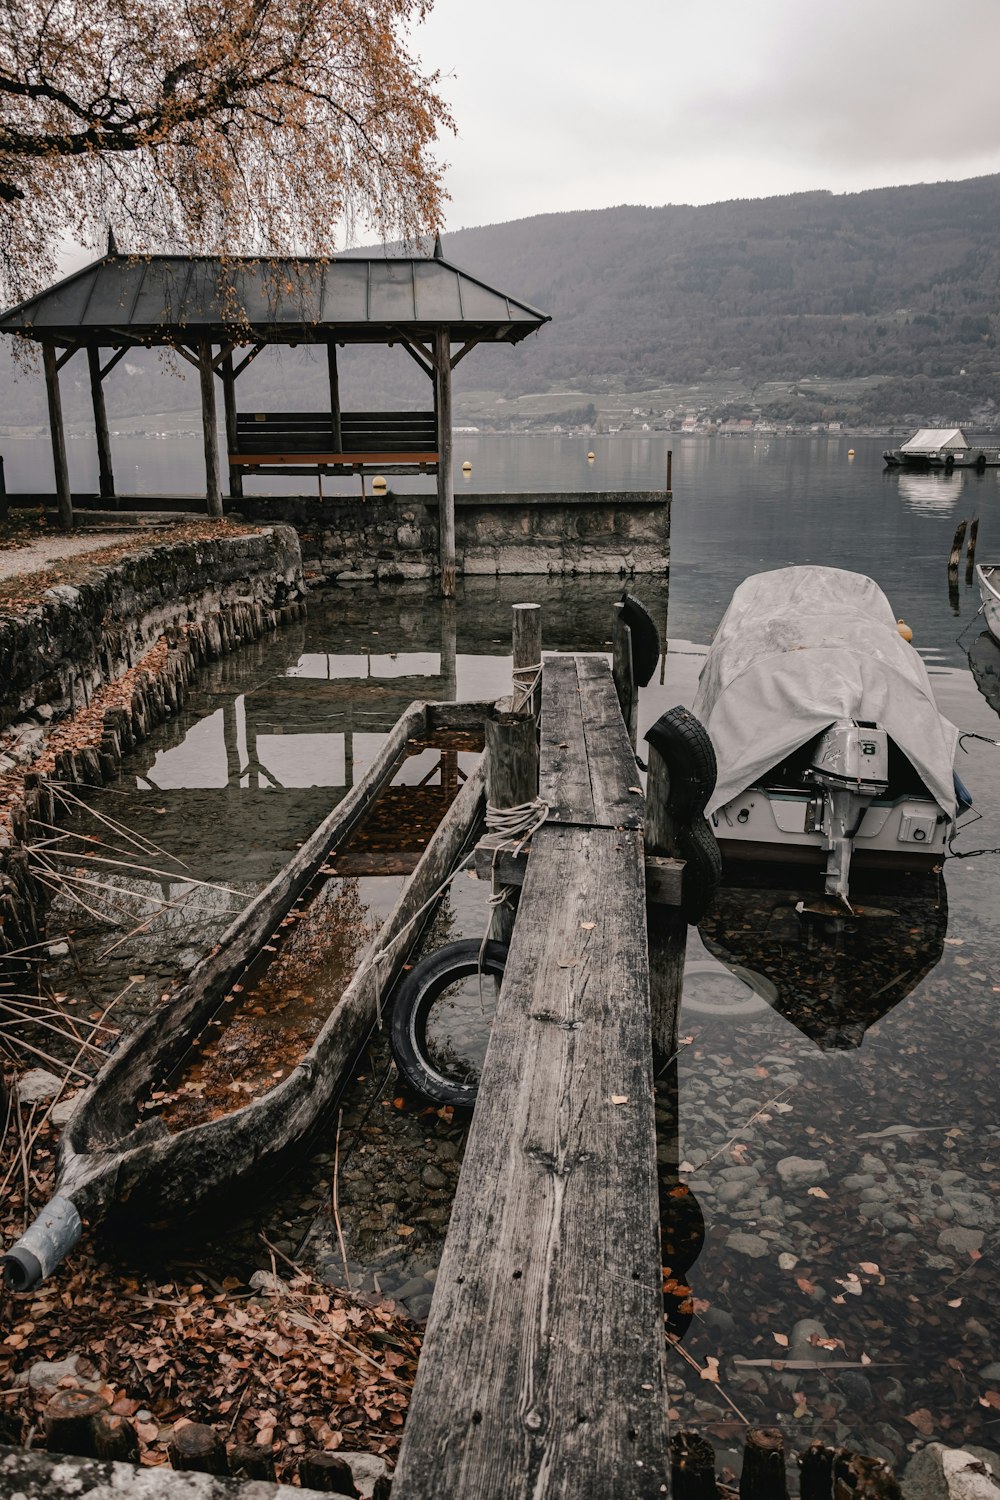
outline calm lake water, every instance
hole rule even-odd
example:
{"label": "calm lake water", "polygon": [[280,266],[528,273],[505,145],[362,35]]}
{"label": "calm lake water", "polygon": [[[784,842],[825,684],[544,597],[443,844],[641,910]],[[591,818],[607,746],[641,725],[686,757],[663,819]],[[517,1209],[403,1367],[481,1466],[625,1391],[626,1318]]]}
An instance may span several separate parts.
{"label": "calm lake water", "polygon": [[[677,1295],[670,1303],[686,1354],[717,1383],[672,1351],[669,1364],[674,1420],[709,1433],[723,1457],[748,1422],[781,1425],[794,1449],[818,1435],[902,1463],[921,1441],[976,1442],[1000,1451],[1000,1342],[994,1310],[1000,1288],[995,1252],[1000,1140],[994,1061],[1000,988],[1000,749],[975,739],[957,759],[978,809],[953,844],[944,878],[871,893],[882,914],[827,932],[794,917],[795,891],[725,891],[690,943],[677,1077],[661,1079],[659,1114],[665,1203],[681,1169],[701,1208],[664,1249]],[[470,582],[452,609],[419,588],[329,590],[313,599],[305,623],[214,667],[179,718],[142,747],[119,785],[95,796],[95,806],[143,829],[202,878],[247,893],[259,888],[369,762],[418,677],[425,697],[486,698],[508,689],[510,603],[527,598],[542,603],[547,648],[603,650],[618,581],[520,579]],[[674,441],[673,545],[670,581],[637,579],[633,587],[663,624],[662,673],[641,695],[640,734],[670,705],[691,702],[706,646],[735,586],[748,574],[793,563],[828,563],[871,574],[912,629],[943,711],[961,728],[1000,738],[998,713],[976,685],[966,648],[974,648],[978,676],[1000,692],[1000,651],[982,640],[973,587],[949,598],[945,566],[957,521],[980,516],[979,556],[1000,554],[1000,474],[885,475],[879,439],[822,438]],[[425,1315],[461,1155],[463,1128],[397,1103],[377,1048],[345,1104],[341,1210],[354,1274]],[[459,438],[477,489],[656,488],[664,482],[668,438]],[[141,966],[149,996],[218,933],[234,897],[202,889],[103,959],[113,936],[77,930],[85,972],[108,995]],[[325,1141],[264,1224],[281,1247],[337,1274],[335,1244],[326,1218],[331,1140]],[[482,886],[462,879],[449,901],[440,931],[479,936],[485,918]],[[730,978],[720,958],[764,977],[762,1001]],[[182,875],[154,886],[169,901],[186,891]]]}

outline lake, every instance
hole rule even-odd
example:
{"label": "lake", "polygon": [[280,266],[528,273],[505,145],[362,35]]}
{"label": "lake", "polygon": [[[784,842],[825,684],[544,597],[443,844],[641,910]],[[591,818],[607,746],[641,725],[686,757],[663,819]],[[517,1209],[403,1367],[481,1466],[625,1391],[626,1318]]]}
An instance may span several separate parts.
{"label": "lake", "polygon": [[[706,1432],[725,1456],[748,1422],[780,1425],[796,1450],[816,1435],[903,1465],[916,1442],[980,1443],[1000,1453],[1000,1338],[994,1313],[1000,1282],[995,1255],[1000,1156],[995,1057],[1000,980],[1000,750],[977,738],[957,760],[976,803],[939,880],[885,888],[874,902],[883,914],[827,931],[794,917],[794,890],[724,891],[690,942],[678,1065],[661,1080],[658,1113],[665,1200],[682,1170],[705,1221],[682,1226],[665,1248],[672,1325],[684,1341],[668,1360],[673,1421]],[[370,760],[393,718],[393,679],[425,677],[427,696],[490,697],[508,689],[510,604],[531,599],[543,604],[547,648],[605,650],[616,580],[470,580],[451,608],[420,586],[332,589],[313,597],[306,621],[209,669],[180,716],[151,739],[92,804],[127,823],[166,808],[157,838],[202,877],[248,894],[264,883]],[[827,563],[871,574],[912,629],[942,710],[961,728],[1000,738],[999,715],[978,689],[966,650],[974,645],[980,678],[1000,684],[1000,652],[982,641],[974,587],[949,596],[945,566],[957,521],[979,515],[981,558],[1000,552],[1000,472],[911,475],[883,472],[878,438],[690,439],[652,435],[581,438],[458,436],[456,458],[473,463],[473,489],[651,489],[663,484],[669,445],[674,447],[671,577],[637,578],[631,585],[661,622],[665,648],[659,675],[640,697],[640,735],[670,705],[691,702],[706,647],[736,585],[748,574],[793,563]],[[430,1301],[464,1130],[395,1098],[378,1044],[344,1105],[341,1206],[353,1274],[422,1318]],[[149,999],[223,927],[228,899],[200,887],[105,958],[113,937],[75,916],[79,960],[95,991],[111,995],[140,967]],[[325,1140],[265,1221],[282,1250],[338,1275],[335,1241],[325,1214],[332,1144]],[[438,934],[480,936],[486,916],[481,885],[458,881]],[[358,681],[350,722],[327,705],[320,683]],[[733,963],[766,978],[755,1001],[725,979]],[[247,1241],[223,1241],[218,1255],[244,1265]],[[181,879],[147,884],[166,898],[184,894]],[[164,482],[146,442],[135,461]]]}

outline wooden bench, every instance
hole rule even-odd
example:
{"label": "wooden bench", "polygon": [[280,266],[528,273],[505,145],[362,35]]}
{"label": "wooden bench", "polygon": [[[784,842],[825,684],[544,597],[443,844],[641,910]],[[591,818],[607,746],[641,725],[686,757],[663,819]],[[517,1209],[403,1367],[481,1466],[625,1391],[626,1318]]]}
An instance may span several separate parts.
{"label": "wooden bench", "polygon": [[374,466],[387,473],[405,473],[415,469],[436,474],[438,461],[436,416],[433,412],[343,412],[339,418],[340,440],[336,441],[334,416],[330,413],[241,413],[236,416],[236,443],[227,458],[231,467],[248,473],[281,474],[292,468],[316,474],[363,471]]}

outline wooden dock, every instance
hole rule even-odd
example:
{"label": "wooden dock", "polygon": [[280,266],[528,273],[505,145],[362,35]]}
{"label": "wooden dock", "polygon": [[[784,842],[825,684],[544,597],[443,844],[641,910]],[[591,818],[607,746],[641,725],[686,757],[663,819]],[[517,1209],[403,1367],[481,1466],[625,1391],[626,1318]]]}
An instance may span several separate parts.
{"label": "wooden dock", "polygon": [[600,656],[565,656],[546,659],[542,680],[540,790],[550,815],[534,836],[393,1489],[394,1500],[584,1500],[643,1500],[668,1493],[669,1465],[658,1209],[642,795],[636,763],[607,661]]}

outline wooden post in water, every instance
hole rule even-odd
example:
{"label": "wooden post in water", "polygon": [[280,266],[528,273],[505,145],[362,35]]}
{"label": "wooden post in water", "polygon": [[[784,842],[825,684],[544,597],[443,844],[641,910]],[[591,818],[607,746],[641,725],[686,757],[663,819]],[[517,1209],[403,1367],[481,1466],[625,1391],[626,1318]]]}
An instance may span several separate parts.
{"label": "wooden post in water", "polygon": [[972,584],[974,576],[975,556],[979,522],[978,516],[972,520],[968,534],[968,539],[965,580],[967,584]]}
{"label": "wooden post in water", "polygon": [[[678,906],[647,904],[647,916],[652,1034],[654,1051],[660,1059],[669,1059],[676,1051],[688,921]],[[670,787],[670,773],[664,754],[648,739],[648,766],[643,831],[646,854],[680,858],[677,826],[668,806]]]}
{"label": "wooden post in water", "polygon": [[453,475],[452,399],[450,336],[448,327],[439,327],[435,333],[435,402],[438,452],[437,481],[439,527],[440,594],[449,599],[455,594],[456,569],[454,492]]}
{"label": "wooden post in water", "polygon": [[948,564],[949,579],[953,576],[957,579],[958,569],[968,524],[967,520],[962,520],[956,529]]}
{"label": "wooden post in water", "polygon": [[672,498],[672,449],[667,449],[667,470],[666,493],[668,498]]}
{"label": "wooden post in water", "polygon": [[534,603],[519,603],[512,607],[512,640],[513,712],[526,714],[537,717],[541,699],[541,607]]}
{"label": "wooden post in water", "polygon": [[103,385],[100,347],[96,344],[90,344],[87,349],[99,466],[99,492],[102,499],[114,498],[115,491],[109,431]]}
{"label": "wooden post in water", "polygon": [[43,362],[46,386],[59,523],[63,530],[73,530],[73,513],[58,374],[58,365],[55,344],[47,338],[43,343]]}
{"label": "wooden post in water", "polygon": [[778,1428],[750,1428],[746,1434],[740,1484],[740,1500],[788,1500],[783,1436]]}
{"label": "wooden post in water", "polygon": [[220,480],[214,369],[212,359],[212,346],[210,340],[200,340],[198,347],[198,356],[202,409],[204,451],[205,457],[207,514],[214,518],[221,518],[223,514]]}
{"label": "wooden post in water", "polygon": [[622,715],[631,745],[635,748],[637,739],[638,705],[638,691],[635,684],[632,652],[631,631],[624,618],[624,605],[620,602],[613,605],[613,678]]}
{"label": "wooden post in water", "polygon": [[716,1500],[717,1492],[714,1449],[709,1441],[695,1432],[681,1431],[672,1435],[670,1442],[672,1492],[673,1500]]}

